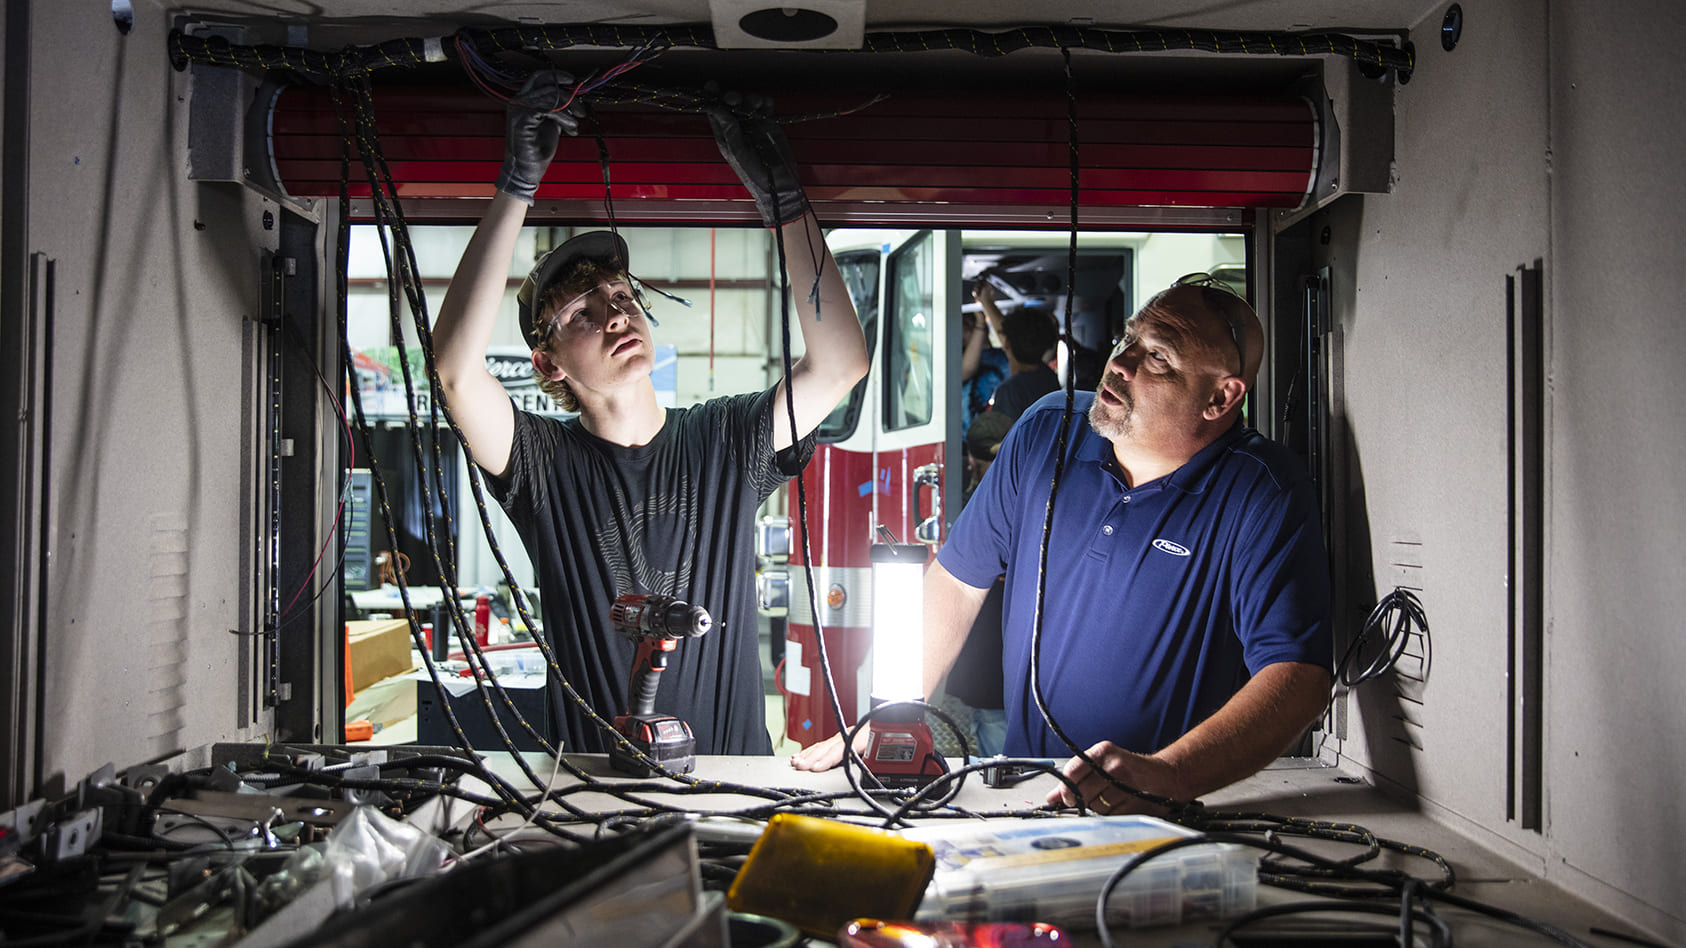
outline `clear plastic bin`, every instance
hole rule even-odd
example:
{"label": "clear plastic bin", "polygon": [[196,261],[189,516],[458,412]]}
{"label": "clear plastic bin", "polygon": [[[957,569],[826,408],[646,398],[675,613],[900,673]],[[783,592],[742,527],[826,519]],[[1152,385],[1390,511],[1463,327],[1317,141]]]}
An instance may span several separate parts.
{"label": "clear plastic bin", "polygon": [[[906,830],[903,836],[932,846],[937,866],[916,916],[919,920],[990,921],[1043,921],[1075,929],[1094,929],[1096,899],[1108,878],[1134,855],[1175,839],[1198,836],[1197,832],[1156,818],[1141,816],[1094,816],[1012,821],[998,820],[958,821]],[[1256,904],[1258,850],[1231,843],[1200,843],[1157,856],[1132,871],[1113,892],[1108,902],[1108,924],[1127,927],[1169,925],[1200,917],[1228,917],[1252,910]]]}

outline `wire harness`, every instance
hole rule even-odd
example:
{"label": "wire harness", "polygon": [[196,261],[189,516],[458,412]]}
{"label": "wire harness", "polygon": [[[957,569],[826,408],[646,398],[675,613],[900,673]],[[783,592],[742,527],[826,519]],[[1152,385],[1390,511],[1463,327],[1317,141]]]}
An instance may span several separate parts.
{"label": "wire harness", "polygon": [[[277,764],[284,778],[354,790],[445,793],[481,808],[459,844],[465,855],[537,844],[508,838],[532,825],[551,833],[552,844],[571,845],[588,838],[580,829],[595,825],[595,837],[617,832],[640,819],[695,811],[651,798],[731,793],[765,801],[708,814],[722,819],[763,820],[777,811],[905,826],[909,818],[978,818],[952,803],[967,775],[1004,764],[998,759],[952,768],[915,793],[862,784],[854,768],[865,769],[851,748],[868,715],[847,732],[845,770],[852,788],[845,793],[762,787],[701,780],[650,764],[663,780],[601,781],[559,756],[516,711],[513,701],[497,684],[459,606],[451,609],[451,622],[473,667],[524,729],[556,756],[554,767],[567,770],[577,782],[559,788],[512,753],[535,792],[524,793],[479,763],[453,716],[449,724],[467,756],[448,765],[484,780],[494,796],[464,792],[451,781],[351,777]],[[1123,877],[1160,852],[1205,841],[1241,842],[1271,852],[1260,868],[1261,882],[1348,901],[1394,898],[1405,942],[1418,924],[1430,926],[1434,944],[1445,943],[1430,902],[1458,905],[1545,933],[1565,944],[1582,944],[1563,932],[1449,894],[1454,874],[1445,859],[1429,850],[1379,837],[1362,826],[1257,813],[1211,811],[1199,802],[1164,798],[1112,782],[1203,835],[1143,854],[1120,867],[1096,904],[1103,943],[1113,943],[1105,921],[1105,901]],[[435,392],[439,391],[433,367],[425,300],[393,181],[383,162],[375,129],[369,76],[380,69],[414,66],[428,60],[428,40],[407,39],[331,52],[269,46],[244,46],[176,31],[169,38],[170,57],[179,69],[190,63],[287,72],[332,86],[340,110],[342,178],[338,268],[339,314],[344,338],[351,154],[356,150],[374,194],[371,204],[387,259],[393,338],[401,339],[400,310],[407,299]],[[1075,271],[1079,160],[1072,48],[1121,52],[1190,49],[1254,55],[1339,55],[1407,77],[1413,61],[1410,44],[1375,43],[1336,33],[1233,33],[1187,30],[1114,31],[1059,27],[1033,27],[994,33],[960,30],[868,34],[865,51],[960,50],[991,57],[1034,46],[1060,48],[1065,64],[1069,102],[1073,237],[1070,266]],[[550,26],[460,31],[448,45],[477,86],[493,98],[505,98],[522,78],[494,60],[496,52],[560,50],[581,45],[630,48],[628,58],[579,82],[574,99],[654,102],[680,111],[701,111],[704,98],[697,92],[628,85],[619,77],[675,46],[714,47],[706,27],[634,28],[594,26]],[[1394,619],[1391,643],[1412,623],[1428,630],[1415,597],[1406,592],[1382,603],[1368,625]],[[1361,868],[1385,851],[1424,859],[1437,869],[1434,879]],[[540,645],[558,700],[573,700],[610,736],[617,733],[568,685],[541,635]],[[374,476],[377,500],[390,532],[392,518],[353,378],[350,398]],[[1359,851],[1342,860],[1316,855],[1280,842],[1286,836],[1352,845]],[[1077,757],[1088,760],[1051,718],[1037,676],[1041,583],[1031,671],[1037,707]],[[628,804],[622,810],[585,809],[569,799],[581,793],[608,796]],[[1077,787],[1057,766],[1037,760],[1007,760],[1022,770],[1044,770],[1077,794]],[[446,424],[461,439],[443,398],[433,399],[430,422]],[[470,483],[483,521],[489,518],[477,469],[469,456]],[[816,622],[827,689],[839,721],[844,720]],[[729,880],[742,853],[731,852],[707,875]],[[1057,815],[1044,806],[1020,811],[991,811],[989,817],[1021,818]],[[441,576],[449,577],[453,556],[429,533]],[[1361,682],[1386,670],[1375,663],[1353,677],[1344,673],[1353,648],[1342,662],[1342,681]],[[515,830],[498,834],[488,823],[509,813],[523,817]],[[412,437],[412,462],[420,472],[430,468],[420,437]],[[790,371],[789,294],[784,292],[784,360]],[[437,440],[432,446],[432,485],[443,483]],[[494,541],[493,552],[511,588],[519,589]],[[535,627],[523,596],[516,595],[516,608],[530,629]],[[406,364],[403,375],[408,402],[414,405],[414,382]],[[1056,469],[1048,503],[1050,519],[1061,473]],[[1248,916],[1231,926],[1237,929],[1263,916]],[[421,643],[419,621],[412,619],[412,636]],[[437,682],[437,670],[422,647],[428,669]],[[1061,337],[1070,341],[1069,308]],[[806,494],[798,478],[799,503],[806,509]],[[499,735],[513,752],[513,743],[499,724]],[[478,690],[489,712],[493,695]],[[412,433],[424,426],[412,411]],[[1400,653],[1390,643],[1387,666]],[[400,592],[408,608],[408,592],[399,576]],[[600,155],[607,185],[608,154]],[[951,729],[955,723],[927,704]],[[787,249],[776,241],[781,266]],[[1067,414],[1074,393],[1067,382]]]}

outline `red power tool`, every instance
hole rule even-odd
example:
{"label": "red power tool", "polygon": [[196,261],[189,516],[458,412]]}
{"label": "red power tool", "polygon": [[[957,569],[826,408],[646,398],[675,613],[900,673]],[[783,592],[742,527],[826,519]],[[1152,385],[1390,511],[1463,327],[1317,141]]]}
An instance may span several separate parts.
{"label": "red power tool", "polygon": [[[694,769],[694,737],[687,723],[675,717],[655,712],[654,703],[661,672],[667,667],[668,653],[675,649],[679,639],[703,636],[713,625],[712,619],[704,609],[668,596],[653,594],[623,594],[614,599],[609,618],[616,632],[636,642],[638,649],[628,685],[628,711],[614,718],[615,729],[644,755],[675,772],[686,773]],[[654,769],[617,742],[610,745],[610,764],[617,770],[637,776],[648,776]]]}

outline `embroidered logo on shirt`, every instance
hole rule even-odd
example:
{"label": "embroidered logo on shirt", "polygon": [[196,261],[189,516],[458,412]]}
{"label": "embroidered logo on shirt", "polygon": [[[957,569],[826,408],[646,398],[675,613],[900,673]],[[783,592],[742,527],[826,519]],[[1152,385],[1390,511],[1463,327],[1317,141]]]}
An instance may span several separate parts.
{"label": "embroidered logo on shirt", "polygon": [[1187,557],[1191,555],[1190,550],[1174,542],[1161,538],[1152,541],[1152,546],[1162,551],[1176,556]]}

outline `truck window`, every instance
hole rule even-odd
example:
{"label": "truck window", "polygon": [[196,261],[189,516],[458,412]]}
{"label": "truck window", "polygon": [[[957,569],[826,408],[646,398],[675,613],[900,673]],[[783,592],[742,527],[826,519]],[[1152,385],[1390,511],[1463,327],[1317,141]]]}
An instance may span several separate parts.
{"label": "truck window", "polygon": [[933,233],[927,232],[897,251],[890,259],[887,283],[884,422],[885,431],[895,431],[931,421],[935,401],[933,388],[935,357],[934,266],[935,245]]}
{"label": "truck window", "polygon": [[[835,259],[865,334],[869,360],[874,356],[876,345],[876,329],[880,306],[879,285],[881,254],[876,250],[835,253]],[[818,427],[817,442],[826,443],[844,440],[855,430],[862,409],[868,378],[863,378],[854,388],[847,399],[838,405]]]}

